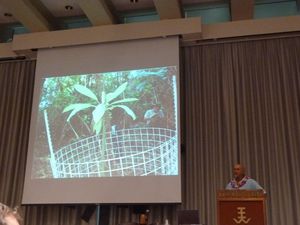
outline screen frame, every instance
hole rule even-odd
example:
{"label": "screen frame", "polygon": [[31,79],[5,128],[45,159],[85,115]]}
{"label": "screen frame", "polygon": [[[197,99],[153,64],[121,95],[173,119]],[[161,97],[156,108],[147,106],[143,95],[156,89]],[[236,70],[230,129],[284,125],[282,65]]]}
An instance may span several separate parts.
{"label": "screen frame", "polygon": [[[22,202],[24,204],[72,204],[109,203],[124,204],[173,203],[180,203],[182,198],[181,195],[181,165],[180,148],[181,144],[180,119],[180,90],[179,38],[177,37],[159,38],[111,43],[68,47],[48,49],[40,49],[38,53],[32,111],[25,178]],[[124,182],[125,177],[113,177],[69,179],[70,178],[58,179],[31,179],[31,171],[33,156],[33,146],[34,144],[37,114],[42,81],[46,74],[50,74],[54,76],[59,76],[63,74],[73,74],[118,71],[155,67],[173,66],[177,66],[177,77],[176,75],[178,113],[177,117],[178,125],[178,176],[158,176],[136,177],[126,177],[127,182]],[[97,61],[98,56],[100,51],[102,61],[100,67]],[[48,61],[57,66],[45,67]],[[59,60],[60,55],[64,55],[64,60]],[[101,70],[96,71],[95,63]],[[62,194],[57,194],[60,189]],[[105,55],[108,51],[111,55]],[[112,193],[112,187],[115,189]],[[125,194],[124,189],[128,191]]]}

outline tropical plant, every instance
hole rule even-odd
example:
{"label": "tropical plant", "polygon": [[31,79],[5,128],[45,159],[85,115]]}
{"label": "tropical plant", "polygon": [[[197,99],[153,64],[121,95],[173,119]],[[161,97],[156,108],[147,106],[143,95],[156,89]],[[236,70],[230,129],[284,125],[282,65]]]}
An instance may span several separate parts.
{"label": "tropical plant", "polygon": [[102,91],[101,96],[101,100],[99,100],[96,94],[91,90],[85,86],[78,84],[74,85],[74,89],[79,93],[89,98],[89,101],[85,103],[77,103],[71,104],[64,108],[63,112],[70,112],[69,117],[68,115],[67,121],[70,122],[70,119],[79,112],[93,107],[92,116],[92,129],[97,135],[101,133],[102,145],[102,150],[105,151],[106,147],[106,125],[108,118],[109,120],[109,115],[113,109],[118,108],[122,108],[126,114],[127,113],[133,120],[137,119],[135,113],[129,107],[124,104],[126,103],[133,102],[139,100],[136,98],[125,98],[117,100],[117,99],[125,90],[128,84],[127,81],[121,85],[114,91],[110,93],[105,93],[105,91]]}

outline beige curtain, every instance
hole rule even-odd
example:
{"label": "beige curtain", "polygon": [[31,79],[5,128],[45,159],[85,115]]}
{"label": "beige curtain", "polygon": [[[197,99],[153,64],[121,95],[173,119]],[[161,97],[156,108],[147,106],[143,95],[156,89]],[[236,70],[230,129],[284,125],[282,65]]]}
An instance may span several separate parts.
{"label": "beige curtain", "polygon": [[[171,224],[176,224],[176,210],[181,208],[190,209],[199,209],[201,222],[210,225],[216,225],[216,191],[225,187],[231,176],[232,165],[237,162],[242,162],[247,166],[248,174],[264,186],[268,194],[268,225],[300,224],[300,189],[298,185],[300,181],[299,170],[300,150],[300,37],[291,37],[283,39],[260,40],[186,47],[182,48],[183,70],[181,75],[182,125],[183,135],[182,158],[182,173],[183,203],[179,205],[154,205],[150,207],[150,222],[169,220]],[[34,61],[0,63],[0,202],[13,206],[20,204],[22,192],[26,158],[35,65]],[[80,219],[85,206],[62,206],[51,205],[23,207],[25,225],[80,225],[87,224]],[[110,225],[116,225],[123,222],[138,220],[131,206],[110,206]],[[93,216],[89,224],[95,224],[95,216]]]}
{"label": "beige curtain", "polygon": [[0,144],[0,201],[9,205],[15,205],[20,203],[21,199],[25,168],[29,125],[34,77],[35,62],[30,61],[18,62],[0,63]]}
{"label": "beige curtain", "polygon": [[233,58],[231,52],[231,45],[225,44],[220,45],[213,45],[190,47],[184,49],[184,79],[185,105],[186,120],[181,122],[186,125],[185,158],[185,175],[184,207],[191,209],[200,209],[200,214],[201,222],[205,224],[216,224],[216,191],[224,188],[231,176],[231,168],[234,163],[238,161],[238,135],[235,131],[236,127],[236,111],[234,106],[235,96],[233,80],[232,74],[233,70]]}
{"label": "beige curtain", "polygon": [[[32,98],[34,83],[35,61],[19,61],[17,62],[0,63],[0,202],[12,206],[20,206],[21,202],[26,160],[30,118]],[[72,224],[77,225],[82,224],[80,218],[82,207],[50,206],[34,206],[30,207],[22,207],[21,210],[24,216],[24,225],[37,225]]]}
{"label": "beige curtain", "polygon": [[300,224],[300,190],[299,186],[300,180],[299,172],[300,166],[300,41],[299,36],[291,38],[253,41],[245,41],[237,43],[211,44],[200,46],[188,47],[184,49],[186,100],[186,150],[186,188],[184,204],[188,207],[199,208],[202,219],[206,224],[216,224],[216,190],[224,187],[230,178],[231,168],[234,162],[241,162],[247,166],[248,174],[257,180],[266,190],[268,194],[268,203],[267,208],[269,225]]}
{"label": "beige curtain", "polygon": [[[300,224],[300,189],[298,185],[300,182],[300,177],[298,173],[300,166],[300,66],[300,38],[290,38],[267,41],[261,41],[255,44],[251,43],[246,43],[242,46],[232,48],[235,56],[237,56],[237,64],[234,76],[237,94],[236,99],[236,106],[238,114],[237,118],[238,124],[236,132],[240,134],[239,140],[240,158],[248,167],[250,174],[259,180],[265,187],[268,193],[268,217],[271,224]],[[245,69],[244,64],[254,66]]]}

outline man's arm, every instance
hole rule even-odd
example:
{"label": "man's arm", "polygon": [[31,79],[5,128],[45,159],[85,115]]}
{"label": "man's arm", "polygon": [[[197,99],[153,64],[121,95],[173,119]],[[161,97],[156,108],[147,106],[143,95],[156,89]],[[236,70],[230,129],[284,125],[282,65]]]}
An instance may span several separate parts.
{"label": "man's arm", "polygon": [[249,180],[251,181],[251,189],[258,190],[263,190],[263,191],[266,195],[266,192],[263,187],[258,184],[258,182],[253,179]]}
{"label": "man's arm", "polygon": [[232,190],[231,182],[229,182],[226,186],[226,188],[224,189],[228,190]]}

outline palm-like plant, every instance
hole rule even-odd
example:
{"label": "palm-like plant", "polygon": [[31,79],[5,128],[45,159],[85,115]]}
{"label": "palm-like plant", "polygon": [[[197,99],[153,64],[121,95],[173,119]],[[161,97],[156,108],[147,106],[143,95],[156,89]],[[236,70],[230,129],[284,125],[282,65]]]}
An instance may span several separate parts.
{"label": "palm-like plant", "polygon": [[102,150],[104,151],[106,148],[106,126],[108,115],[113,109],[118,108],[122,108],[126,114],[127,113],[133,120],[137,119],[135,113],[129,107],[124,104],[126,103],[133,102],[139,100],[136,98],[125,98],[117,100],[117,99],[125,90],[128,84],[127,81],[121,85],[114,91],[110,93],[106,93],[102,90],[101,97],[101,102],[98,98],[94,92],[88,88],[82,85],[74,85],[75,90],[81,94],[89,98],[89,101],[86,103],[77,103],[71,104],[64,108],[63,112],[67,112],[71,111],[67,119],[68,123],[71,118],[79,112],[85,110],[89,108],[95,108],[92,112],[92,129],[97,135],[101,133],[102,139]]}

